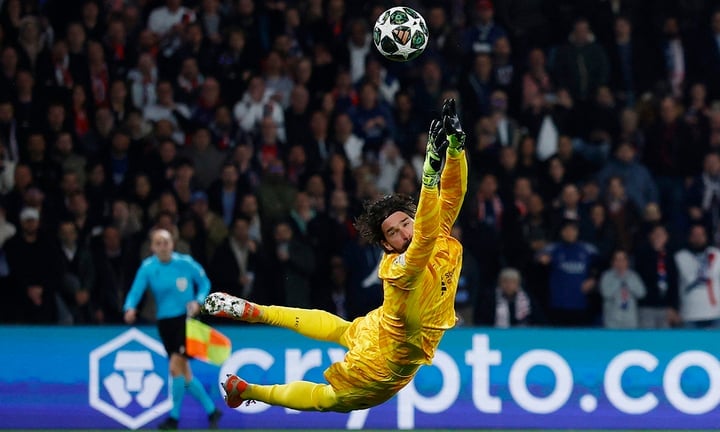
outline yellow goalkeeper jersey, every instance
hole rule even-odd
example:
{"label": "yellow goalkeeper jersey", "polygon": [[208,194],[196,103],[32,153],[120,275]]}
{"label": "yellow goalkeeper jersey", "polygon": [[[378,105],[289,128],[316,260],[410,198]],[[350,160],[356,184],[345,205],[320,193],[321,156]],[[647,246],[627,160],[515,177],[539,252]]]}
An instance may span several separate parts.
{"label": "yellow goalkeeper jersey", "polygon": [[354,320],[344,336],[349,350],[344,361],[332,364],[325,372],[325,377],[337,392],[337,403],[332,410],[343,411],[368,408],[388,400],[411,380],[420,365],[431,363],[444,331],[454,326],[456,322],[454,304],[460,270],[462,265],[462,245],[449,234],[459,212],[467,187],[467,165],[464,152],[457,157],[448,157],[441,179],[441,190],[422,188],[414,223],[413,239],[405,254],[385,254],[380,262],[379,275],[384,285],[384,298],[383,305],[364,316]]}
{"label": "yellow goalkeeper jersey", "polygon": [[456,325],[454,305],[458,280],[462,264],[462,245],[450,233],[461,207],[467,184],[467,168],[463,153],[457,157],[448,159],[442,176],[440,194],[437,190],[422,188],[414,225],[413,240],[404,254],[385,254],[380,264],[379,275],[384,284],[384,299],[380,316],[379,340],[381,349],[386,359],[397,364],[430,364],[444,331]]}

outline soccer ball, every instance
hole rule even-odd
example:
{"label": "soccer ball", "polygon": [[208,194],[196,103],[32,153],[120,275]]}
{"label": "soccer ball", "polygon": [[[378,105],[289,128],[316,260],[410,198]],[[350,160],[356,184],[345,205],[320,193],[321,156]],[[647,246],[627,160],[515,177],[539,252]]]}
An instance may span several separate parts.
{"label": "soccer ball", "polygon": [[389,60],[403,62],[411,60],[417,57],[423,52],[427,45],[429,34],[424,18],[416,11],[409,7],[399,6],[388,9],[379,16],[374,26],[373,33],[373,42],[380,53]]}

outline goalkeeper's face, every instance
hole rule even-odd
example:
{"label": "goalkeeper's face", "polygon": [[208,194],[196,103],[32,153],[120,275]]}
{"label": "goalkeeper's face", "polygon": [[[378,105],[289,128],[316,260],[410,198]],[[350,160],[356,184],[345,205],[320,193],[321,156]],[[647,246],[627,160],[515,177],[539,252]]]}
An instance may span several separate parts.
{"label": "goalkeeper's face", "polygon": [[398,211],[393,213],[384,220],[381,227],[385,239],[381,243],[386,252],[393,253],[404,253],[409,246],[413,236],[414,220],[404,212]]}

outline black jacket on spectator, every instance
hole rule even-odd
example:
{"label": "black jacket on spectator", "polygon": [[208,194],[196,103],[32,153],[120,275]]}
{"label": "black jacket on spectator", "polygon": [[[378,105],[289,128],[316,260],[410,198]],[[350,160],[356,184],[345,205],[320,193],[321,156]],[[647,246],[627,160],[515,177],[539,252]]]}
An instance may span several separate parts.
{"label": "black jacket on spectator", "polygon": [[678,281],[677,268],[675,263],[673,250],[668,250],[665,254],[662,260],[664,264],[666,272],[665,282],[668,288],[664,291],[660,289],[658,277],[658,269],[659,253],[646,243],[640,247],[635,255],[635,269],[641,278],[646,288],[646,296],[638,301],[639,307],[669,307],[677,310],[679,301],[678,296]]}
{"label": "black jacket on spectator", "polygon": [[[9,301],[17,306],[10,311],[16,315],[11,320],[18,322],[38,324],[45,323],[54,323],[57,319],[57,308],[56,295],[61,273],[55,258],[53,243],[44,234],[39,234],[36,241],[28,243],[20,230],[17,234],[6,242],[5,247],[10,273],[11,282],[10,286],[14,288],[7,296],[4,301]],[[27,295],[28,287],[38,285],[43,287],[41,305],[35,305]]]}

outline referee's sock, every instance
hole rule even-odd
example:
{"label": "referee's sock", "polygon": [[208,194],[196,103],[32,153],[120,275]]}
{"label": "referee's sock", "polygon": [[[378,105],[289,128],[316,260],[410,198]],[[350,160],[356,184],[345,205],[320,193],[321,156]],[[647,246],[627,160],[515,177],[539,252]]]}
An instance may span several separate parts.
{"label": "referee's sock", "polygon": [[170,413],[170,417],[178,421],[180,414],[180,410],[182,405],[182,401],[185,393],[185,378],[183,375],[172,377],[172,400],[173,404]]}
{"label": "referee's sock", "polygon": [[190,382],[187,383],[187,388],[189,393],[200,402],[206,412],[210,414],[215,411],[215,405],[200,381],[195,377],[193,377]]}

